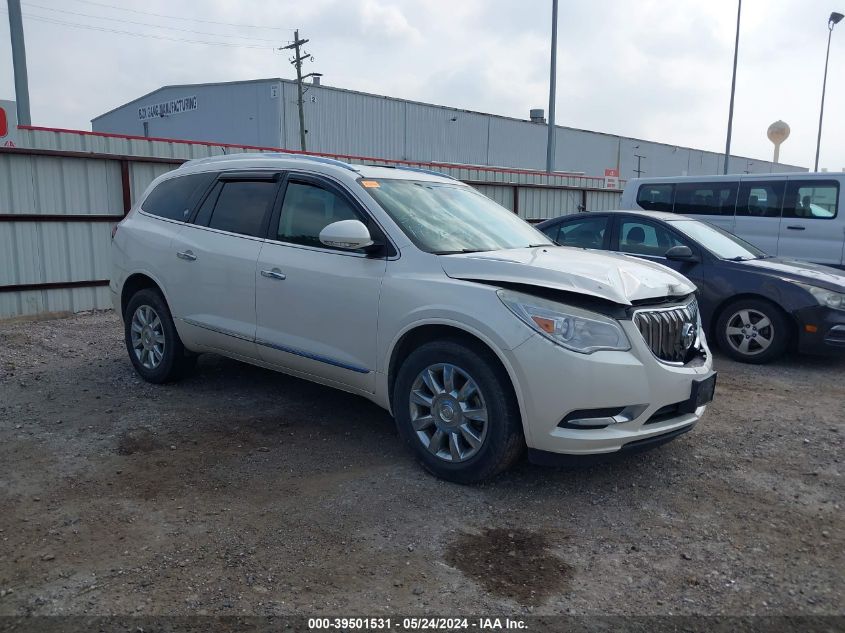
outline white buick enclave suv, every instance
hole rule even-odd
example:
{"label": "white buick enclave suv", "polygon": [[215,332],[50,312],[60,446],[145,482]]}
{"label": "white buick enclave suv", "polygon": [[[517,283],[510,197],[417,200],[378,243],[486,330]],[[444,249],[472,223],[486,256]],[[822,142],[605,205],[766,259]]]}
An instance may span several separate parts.
{"label": "white buick enclave suv", "polygon": [[691,283],[668,268],[621,255],[558,246],[509,211],[453,178],[422,170],[353,165],[322,158],[283,154],[247,154],[194,160],[155,180],[114,232],[112,290],[115,307],[123,317],[128,354],[137,372],[149,382],[161,383],[180,378],[200,353],[213,352],[359,394],[392,412],[400,433],[425,467],[438,476],[461,483],[488,479],[512,464],[526,447],[533,462],[549,462],[565,456],[615,454],[657,445],[693,428],[712,397],[715,378]]}

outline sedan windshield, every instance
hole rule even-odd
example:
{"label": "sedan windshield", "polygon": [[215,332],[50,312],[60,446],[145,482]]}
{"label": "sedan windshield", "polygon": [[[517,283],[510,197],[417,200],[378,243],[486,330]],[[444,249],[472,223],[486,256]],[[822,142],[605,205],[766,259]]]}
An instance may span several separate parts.
{"label": "sedan windshield", "polygon": [[467,186],[460,184],[403,180],[381,179],[363,181],[366,190],[385,210],[417,247],[424,251],[439,254],[448,254],[553,245],[549,239],[513,213]]}
{"label": "sedan windshield", "polygon": [[671,225],[721,259],[739,261],[751,259],[761,259],[767,257],[766,253],[751,244],[728,232],[716,226],[692,220],[672,220]]}

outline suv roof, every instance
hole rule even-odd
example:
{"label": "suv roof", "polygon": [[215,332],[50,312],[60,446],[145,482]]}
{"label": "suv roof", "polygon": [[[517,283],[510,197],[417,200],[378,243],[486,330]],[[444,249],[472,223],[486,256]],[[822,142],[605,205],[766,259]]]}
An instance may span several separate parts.
{"label": "suv roof", "polygon": [[354,164],[322,156],[281,152],[250,152],[246,153],[227,154],[190,160],[180,166],[177,170],[193,172],[223,169],[238,169],[283,167],[287,168],[324,166],[329,168],[327,172],[341,171],[347,175],[352,172],[361,177],[370,178],[393,178],[429,181],[456,181],[456,179],[446,174],[421,168],[399,166]]}

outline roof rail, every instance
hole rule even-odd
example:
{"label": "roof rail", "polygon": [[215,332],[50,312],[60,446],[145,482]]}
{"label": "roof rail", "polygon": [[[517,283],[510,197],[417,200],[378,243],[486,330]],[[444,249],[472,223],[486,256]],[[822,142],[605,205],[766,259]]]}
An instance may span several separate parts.
{"label": "roof rail", "polygon": [[403,170],[437,176],[457,181],[457,179],[445,173],[427,169],[401,165],[369,164],[366,166],[390,168],[399,170]]}
{"label": "roof rail", "polygon": [[233,160],[263,158],[280,158],[305,160],[337,166],[352,171],[357,172],[358,170],[350,164],[342,161],[320,156],[283,152],[240,152],[238,153],[217,155],[189,160],[180,166],[185,167]]}

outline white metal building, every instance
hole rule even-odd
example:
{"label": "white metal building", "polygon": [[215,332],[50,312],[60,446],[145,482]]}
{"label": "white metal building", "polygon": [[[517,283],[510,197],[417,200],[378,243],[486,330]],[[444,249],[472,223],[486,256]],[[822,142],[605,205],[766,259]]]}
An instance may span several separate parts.
{"label": "white metal building", "polygon": [[[383,159],[454,163],[532,169],[545,169],[547,128],[542,121],[522,120],[325,86],[309,85],[304,101],[308,151],[373,157]],[[92,129],[96,132],[295,149],[300,149],[296,83],[290,80],[272,78],[247,81],[166,86],[92,119]],[[706,175],[722,173],[722,154],[661,143],[557,126],[555,170],[602,177],[607,169],[616,169],[623,180],[635,177],[639,168],[642,176]],[[806,168],[743,157],[731,157],[730,171],[761,173],[802,170]]]}

